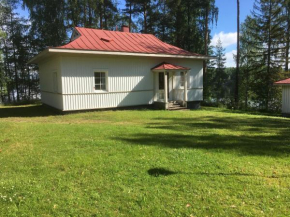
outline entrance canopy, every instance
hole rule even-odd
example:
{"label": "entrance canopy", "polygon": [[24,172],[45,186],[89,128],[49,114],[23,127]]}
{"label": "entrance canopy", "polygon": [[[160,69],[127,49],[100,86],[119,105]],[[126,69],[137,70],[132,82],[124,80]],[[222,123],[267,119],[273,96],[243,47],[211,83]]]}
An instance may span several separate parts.
{"label": "entrance canopy", "polygon": [[187,71],[191,69],[186,67],[176,65],[169,63],[163,62],[159,64],[151,69],[153,71],[162,71],[167,70],[165,71],[172,70],[185,70]]}
{"label": "entrance canopy", "polygon": [[[182,103],[184,107],[186,107],[188,92],[187,78],[190,68],[182,66],[180,66],[165,62],[163,62],[156,66],[151,69],[154,73],[156,83],[155,84],[155,89],[154,102],[164,103],[165,109],[169,108],[168,100],[175,101],[181,101],[180,95],[183,95]],[[183,94],[179,91],[183,88]],[[171,96],[174,95],[175,97]]]}

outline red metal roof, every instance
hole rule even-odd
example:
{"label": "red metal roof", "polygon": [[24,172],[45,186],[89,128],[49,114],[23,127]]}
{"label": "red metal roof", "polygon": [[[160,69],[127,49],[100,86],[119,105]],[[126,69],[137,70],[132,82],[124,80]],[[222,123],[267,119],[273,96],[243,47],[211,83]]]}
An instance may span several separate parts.
{"label": "red metal roof", "polygon": [[56,48],[63,49],[84,50],[101,51],[126,52],[135,53],[158,54],[180,55],[191,56],[198,56],[203,57],[203,55],[193,53],[163,42],[153,35],[151,34],[143,34],[126,32],[114,31],[76,27],[75,30],[81,35],[66,45],[64,45]]}
{"label": "red metal roof", "polygon": [[277,85],[282,84],[290,84],[290,78],[286,79],[280,81],[274,83],[277,84],[279,84]]}
{"label": "red metal roof", "polygon": [[176,65],[164,62],[152,68],[151,70],[165,70],[163,69],[168,70],[190,70],[190,68],[188,68],[181,66]]}

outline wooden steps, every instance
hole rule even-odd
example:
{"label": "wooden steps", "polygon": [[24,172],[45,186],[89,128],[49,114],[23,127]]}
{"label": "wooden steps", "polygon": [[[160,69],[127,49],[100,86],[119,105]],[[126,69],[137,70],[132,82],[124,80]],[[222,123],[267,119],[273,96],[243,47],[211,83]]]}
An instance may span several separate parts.
{"label": "wooden steps", "polygon": [[187,108],[180,105],[179,103],[175,102],[171,102],[170,101],[168,110],[172,111],[183,110],[189,110]]}

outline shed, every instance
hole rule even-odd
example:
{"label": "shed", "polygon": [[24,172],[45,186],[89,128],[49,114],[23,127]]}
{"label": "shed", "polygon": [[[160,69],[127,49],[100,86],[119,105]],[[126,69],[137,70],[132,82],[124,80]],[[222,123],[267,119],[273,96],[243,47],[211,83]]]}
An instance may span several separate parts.
{"label": "shed", "polygon": [[64,111],[82,110],[133,106],[144,105],[154,105],[159,108],[168,109],[174,104],[179,104],[184,107],[191,108],[198,108],[200,103],[203,99],[203,61],[212,58],[207,56],[190,52],[172,45],[163,42],[151,34],[130,33],[127,26],[123,26],[121,31],[113,31],[76,27],[73,31],[71,39],[69,43],[63,46],[47,48],[29,61],[29,63],[38,64],[39,68],[41,99],[43,103]]}
{"label": "shed", "polygon": [[290,78],[282,80],[274,83],[276,84],[274,85],[281,85],[282,87],[282,114],[285,116],[290,116]]}

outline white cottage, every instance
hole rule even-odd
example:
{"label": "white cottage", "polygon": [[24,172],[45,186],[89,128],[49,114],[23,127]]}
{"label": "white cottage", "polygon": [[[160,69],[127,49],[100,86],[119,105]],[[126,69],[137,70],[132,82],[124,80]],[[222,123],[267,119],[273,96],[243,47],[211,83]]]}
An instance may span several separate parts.
{"label": "white cottage", "polygon": [[48,48],[29,61],[29,63],[38,64],[39,68],[41,99],[43,103],[63,111],[84,110],[93,109],[148,105],[154,104],[157,108],[169,109],[173,106],[178,104],[184,107],[191,108],[198,108],[200,103],[203,99],[203,61],[211,58],[209,57],[189,52],[161,41],[153,35],[149,34],[130,33],[128,27],[123,26],[121,31],[111,31],[76,27],[73,32],[70,42],[64,46]]}
{"label": "white cottage", "polygon": [[275,85],[282,85],[282,114],[285,116],[290,116],[290,78],[287,79],[276,82],[275,81]]}

